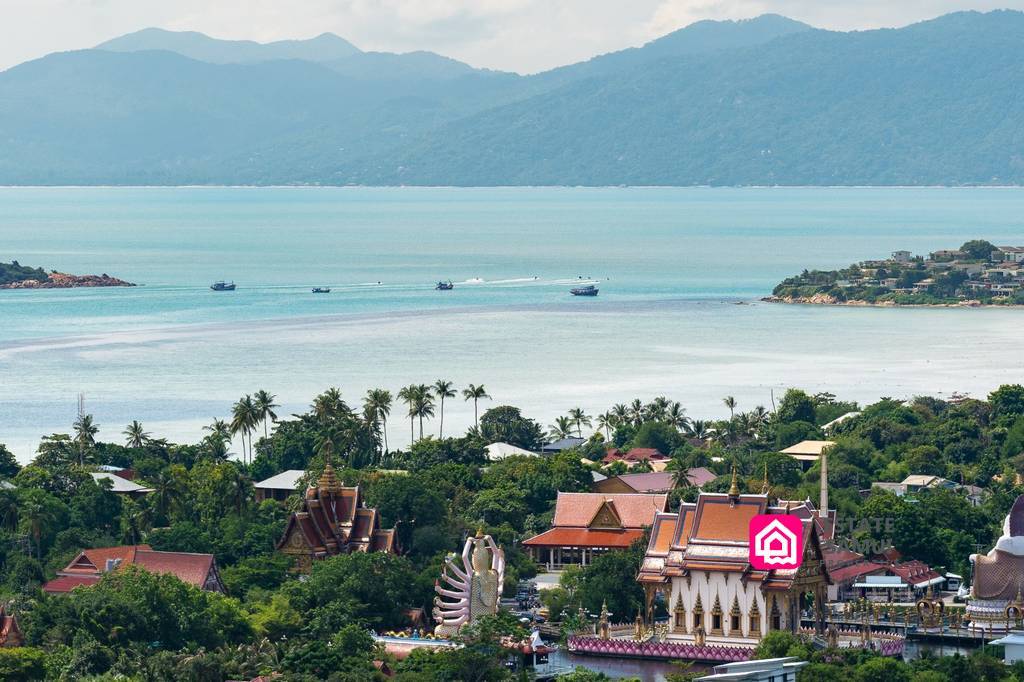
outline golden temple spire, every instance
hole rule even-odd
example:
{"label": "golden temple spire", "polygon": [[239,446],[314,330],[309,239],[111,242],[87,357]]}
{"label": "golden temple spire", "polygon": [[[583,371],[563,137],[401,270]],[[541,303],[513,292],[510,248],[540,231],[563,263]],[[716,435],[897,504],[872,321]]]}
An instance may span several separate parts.
{"label": "golden temple spire", "polygon": [[767,461],[765,461],[764,466],[764,471],[762,487],[761,494],[767,495],[770,489],[768,478],[768,472]]}
{"label": "golden temple spire", "polygon": [[478,525],[477,531],[475,537],[478,539],[482,539],[484,536],[483,530],[483,526],[482,525]]}
{"label": "golden temple spire", "polygon": [[735,460],[733,460],[732,469],[732,475],[731,484],[728,495],[732,498],[737,498],[739,494],[736,466]]}
{"label": "golden temple spire", "polygon": [[340,493],[342,487],[336,475],[331,462],[331,454],[328,449],[325,459],[325,467],[318,481],[318,488],[321,495],[330,494],[334,495]]}

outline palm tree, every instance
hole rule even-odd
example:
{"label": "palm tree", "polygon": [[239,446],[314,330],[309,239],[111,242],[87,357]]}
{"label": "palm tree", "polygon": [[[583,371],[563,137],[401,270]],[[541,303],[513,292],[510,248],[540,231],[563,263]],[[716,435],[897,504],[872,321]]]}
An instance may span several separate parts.
{"label": "palm tree", "polygon": [[723,399],[723,402],[730,411],[730,420],[732,420],[734,416],[734,411],[737,404],[736,399],[732,396],[728,396]]}
{"label": "palm tree", "polygon": [[369,403],[364,403],[363,410],[363,421],[370,439],[373,444],[375,454],[379,456],[381,452],[380,443],[381,445],[381,422],[378,414],[375,408]]}
{"label": "palm tree", "polygon": [[478,407],[478,401],[481,399],[490,399],[491,397],[487,393],[483,385],[477,386],[473,384],[469,384],[468,388],[464,389],[462,393],[465,401],[473,400],[474,404],[474,425],[479,430]]}
{"label": "palm tree", "polygon": [[647,405],[645,409],[648,419],[655,421],[664,421],[670,404],[669,398],[662,396],[657,396],[652,402]]}
{"label": "palm tree", "polygon": [[441,379],[438,379],[432,386],[434,393],[440,400],[440,412],[439,439],[443,439],[444,403],[446,398],[452,398],[456,397],[456,393],[453,389],[453,382]]}
{"label": "palm tree", "polygon": [[38,495],[32,494],[24,497],[19,511],[21,522],[25,524],[32,538],[36,549],[37,559],[41,560],[41,538],[58,519],[46,495]]}
{"label": "palm tree", "polygon": [[707,440],[711,434],[710,426],[706,421],[700,420],[689,420],[684,429],[684,433],[689,437],[700,440]]}
{"label": "palm tree", "polygon": [[377,420],[381,422],[381,430],[383,434],[384,444],[384,452],[388,452],[387,435],[387,417],[389,416],[393,400],[391,392],[383,389],[374,389],[368,391],[364,402],[364,407],[368,407],[373,410]]}
{"label": "palm tree", "polygon": [[342,398],[341,390],[335,387],[331,387],[325,391],[314,399],[312,406],[313,413],[321,423],[325,423],[334,419],[349,411],[349,408]]}
{"label": "palm tree", "polygon": [[764,406],[758,405],[749,413],[752,427],[757,431],[766,425],[770,417],[770,413]]}
{"label": "palm tree", "polygon": [[685,408],[683,408],[679,402],[674,402],[669,405],[663,420],[670,424],[678,430],[683,429],[688,419],[685,414]]}
{"label": "palm tree", "polygon": [[216,419],[208,426],[204,426],[203,430],[211,432],[207,439],[213,448],[213,454],[216,459],[225,459],[227,454],[225,445],[231,440],[232,434],[230,425],[222,419]]}
{"label": "palm tree", "polygon": [[242,433],[243,455],[243,461],[245,461],[246,445],[246,437],[249,436],[249,461],[251,461],[251,432],[255,429],[256,425],[259,421],[259,411],[251,395],[247,394],[233,405],[232,415],[231,430],[233,434]]}
{"label": "palm tree", "polygon": [[629,419],[629,409],[625,404],[619,403],[612,407],[611,413],[616,417],[617,425],[621,424]]}
{"label": "palm tree", "polygon": [[19,506],[17,496],[14,490],[0,488],[0,529],[13,532],[17,529],[18,521],[18,512]]}
{"label": "palm tree", "polygon": [[643,421],[645,414],[644,406],[641,400],[637,398],[633,400],[629,407],[628,412],[630,418],[635,426],[639,426]]}
{"label": "palm tree", "polygon": [[265,439],[268,437],[268,420],[276,422],[277,416],[273,409],[280,406],[273,402],[276,396],[266,391],[261,389],[254,394],[254,401],[264,428]]}
{"label": "palm tree", "polygon": [[95,437],[98,432],[98,427],[94,424],[92,415],[86,414],[82,414],[76,420],[73,426],[75,434],[75,440],[79,449],[80,465],[84,465],[85,453],[95,445]]}
{"label": "palm tree", "polygon": [[407,415],[410,419],[410,443],[415,442],[415,435],[414,416],[415,418],[414,405],[416,398],[417,385],[409,385],[401,389],[398,393],[398,397],[407,407]]}
{"label": "palm tree", "polygon": [[619,418],[609,411],[598,415],[596,419],[597,428],[604,431],[605,433],[606,440],[610,440],[610,430],[613,428],[617,428],[619,422]]}
{"label": "palm tree", "polygon": [[181,485],[181,481],[171,473],[169,469],[163,469],[152,481],[152,492],[146,499],[152,504],[154,512],[164,521],[168,521],[170,512],[178,507],[184,490]]}
{"label": "palm tree", "polygon": [[589,428],[592,424],[591,418],[585,414],[584,409],[576,407],[578,408],[572,408],[569,412],[569,418],[576,426],[578,437],[582,438],[582,426],[586,424]]}
{"label": "palm tree", "polygon": [[422,441],[423,435],[423,422],[424,418],[430,418],[434,416],[434,400],[431,386],[424,384],[420,384],[415,387],[414,399],[412,408],[419,421],[419,437]]}
{"label": "palm tree", "polygon": [[549,426],[550,436],[553,440],[559,440],[571,437],[573,424],[571,418],[566,416],[561,416],[556,418],[555,423]]}
{"label": "palm tree", "polygon": [[126,436],[126,445],[130,448],[142,448],[149,439],[150,434],[144,431],[142,424],[136,420],[133,420],[122,433]]}

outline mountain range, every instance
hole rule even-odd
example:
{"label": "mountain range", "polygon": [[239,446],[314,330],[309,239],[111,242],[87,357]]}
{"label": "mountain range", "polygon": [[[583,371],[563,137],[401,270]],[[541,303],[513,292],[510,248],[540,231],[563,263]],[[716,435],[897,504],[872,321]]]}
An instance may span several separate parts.
{"label": "mountain range", "polygon": [[0,72],[0,184],[89,184],[660,185],[1024,185],[1024,101],[1019,88],[1024,70],[1024,13],[1010,11],[957,13],[898,29],[851,32],[824,31],[774,14],[743,21],[702,21],[643,45],[531,76],[479,69],[437,54],[366,52],[330,32],[312,39],[266,43],[218,40],[199,33],[145,29],[84,50],[51,54]]}

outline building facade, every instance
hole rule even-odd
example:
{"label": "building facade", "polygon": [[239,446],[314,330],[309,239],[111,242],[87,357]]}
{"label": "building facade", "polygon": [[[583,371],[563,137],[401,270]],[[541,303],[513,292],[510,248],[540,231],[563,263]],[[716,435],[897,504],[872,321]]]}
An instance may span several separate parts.
{"label": "building facade", "polygon": [[57,572],[57,577],[45,584],[42,590],[52,594],[66,593],[79,586],[89,586],[98,582],[104,574],[131,566],[137,566],[153,573],[174,575],[182,581],[204,590],[225,593],[225,588],[220,578],[214,556],[210,554],[154,551],[149,545],[130,545],[83,550],[63,569]]}
{"label": "building facade", "polygon": [[[808,515],[797,515],[791,507],[770,506],[767,494],[739,495],[735,486],[728,494],[701,493],[695,503],[683,504],[678,513],[659,513],[652,528],[650,542],[638,578],[647,593],[648,623],[652,618],[654,598],[660,593],[665,599],[669,614],[667,640],[698,644],[755,645],[765,633],[774,630],[796,631],[800,624],[800,614],[812,601],[816,608],[818,631],[824,632],[824,613],[820,608],[825,602],[829,579],[815,520]],[[801,519],[804,552],[799,569],[758,571],[748,561],[750,520],[761,514],[791,514]]]}

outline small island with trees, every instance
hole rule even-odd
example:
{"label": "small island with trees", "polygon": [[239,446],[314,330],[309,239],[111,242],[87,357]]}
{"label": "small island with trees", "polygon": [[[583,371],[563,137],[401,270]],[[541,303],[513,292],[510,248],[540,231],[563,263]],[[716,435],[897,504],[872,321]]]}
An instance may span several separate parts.
{"label": "small island with trees", "polygon": [[105,273],[98,275],[75,275],[59,272],[54,270],[47,272],[41,268],[21,265],[16,259],[8,263],[0,262],[0,289],[38,289],[61,288],[98,287],[111,287],[118,286],[123,287],[136,286],[135,284],[110,276]]}
{"label": "small island with trees", "polygon": [[784,280],[774,288],[771,296],[761,299],[767,302],[840,305],[935,306],[1024,305],[1024,246],[996,246],[985,240],[976,239],[964,243],[959,249],[934,251],[925,257],[903,250],[893,252],[888,259],[864,261],[839,270],[824,271],[812,270]]}

